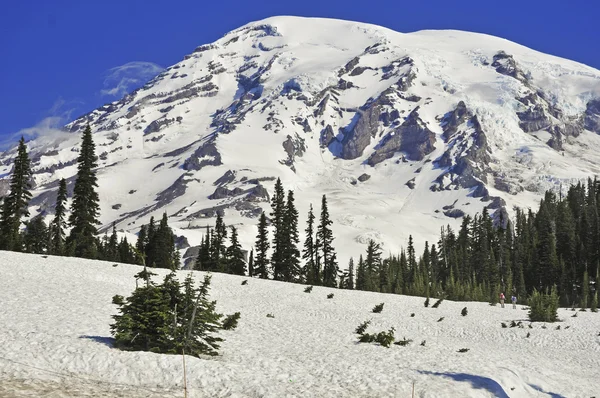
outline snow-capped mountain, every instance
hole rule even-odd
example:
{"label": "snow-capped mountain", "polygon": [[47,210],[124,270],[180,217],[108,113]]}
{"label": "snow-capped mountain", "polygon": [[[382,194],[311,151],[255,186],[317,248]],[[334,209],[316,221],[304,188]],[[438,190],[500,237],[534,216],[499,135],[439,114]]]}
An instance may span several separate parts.
{"label": "snow-capped mountain", "polygon": [[[286,189],[294,189],[303,227],[310,203],[318,210],[322,194],[327,195],[334,224],[335,244],[342,261],[363,251],[364,245],[371,237],[395,254],[412,233],[417,243],[437,240],[441,225],[457,226],[463,214],[473,214],[487,207],[496,215],[512,211],[513,206],[532,206],[546,190],[600,173],[600,71],[584,65],[541,53],[493,36],[456,31],[422,31],[406,34],[367,24],[316,18],[275,17],[243,26],[211,44],[203,45],[139,89],[68,124],[60,137],[39,137],[29,142],[36,183],[32,204],[37,211],[52,211],[59,178],[67,178],[72,189],[81,130],[89,123],[93,130],[100,165],[98,170],[102,224],[134,233],[152,217],[167,212],[172,226],[192,244],[198,244],[205,225],[213,225],[215,212],[224,211],[226,223],[239,225],[242,245],[251,247],[256,233],[256,217],[266,208],[275,179],[280,176]],[[10,173],[13,149],[0,156],[2,176]]]}

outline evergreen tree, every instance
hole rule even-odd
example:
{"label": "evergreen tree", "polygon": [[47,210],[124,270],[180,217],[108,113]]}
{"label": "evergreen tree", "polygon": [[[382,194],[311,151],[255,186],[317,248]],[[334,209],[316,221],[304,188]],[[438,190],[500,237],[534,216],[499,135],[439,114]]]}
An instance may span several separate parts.
{"label": "evergreen tree", "polygon": [[65,238],[66,237],[65,230],[67,226],[65,218],[66,214],[67,188],[66,180],[64,178],[60,180],[57,195],[55,207],[55,214],[52,222],[51,223],[51,254],[60,255],[64,254]]}
{"label": "evergreen tree", "polygon": [[26,252],[31,253],[41,254],[46,252],[48,240],[48,231],[42,216],[38,215],[26,223],[26,228],[24,236],[24,244]]}
{"label": "evergreen tree", "polygon": [[210,265],[206,270],[214,271],[225,272],[226,268],[226,259],[227,249],[225,244],[225,240],[227,237],[227,230],[221,214],[217,212],[217,217],[214,230],[211,237],[210,249],[211,257]]}
{"label": "evergreen tree", "polygon": [[178,253],[175,244],[175,237],[171,229],[168,225],[168,217],[166,213],[163,213],[163,216],[157,228],[148,244],[153,254],[151,267],[164,268],[173,270],[178,269],[179,265]]}
{"label": "evergreen tree", "polygon": [[145,286],[139,287],[125,300],[119,296],[113,297],[113,303],[118,305],[120,314],[113,316],[115,323],[110,327],[115,338],[115,347],[125,350],[137,351],[142,350],[160,353],[181,354],[184,350],[187,355],[197,356],[204,355],[217,355],[221,339],[214,334],[222,327],[220,320],[222,315],[215,312],[216,302],[208,300],[208,291],[210,284],[210,276],[205,276],[204,281],[198,289],[194,289],[194,281],[189,274],[182,287],[173,273],[166,276],[163,283],[157,286],[150,279],[151,274],[145,269],[136,276],[143,278],[146,282]]}
{"label": "evergreen tree", "polygon": [[365,263],[364,262],[362,255],[359,258],[359,260],[357,269],[356,288],[358,290],[366,290],[367,284],[366,279],[367,279]]}
{"label": "evergreen tree", "polygon": [[319,284],[320,277],[319,276],[320,272],[316,266],[315,257],[316,253],[314,241],[314,223],[315,217],[313,212],[313,208],[311,203],[308,215],[307,227],[305,230],[306,234],[304,243],[303,258],[306,261],[304,271],[306,283],[310,285]]}
{"label": "evergreen tree", "polygon": [[335,253],[332,244],[334,238],[331,228],[332,222],[329,215],[326,196],[323,194],[322,201],[320,221],[316,235],[319,242],[322,255],[323,267],[323,286],[335,287],[337,276],[337,264],[333,261],[335,257]]}
{"label": "evergreen tree", "polygon": [[145,253],[145,249],[147,242],[147,229],[146,225],[142,225],[138,234],[138,238],[137,239],[135,249],[140,253]]}
{"label": "evergreen tree", "polygon": [[285,262],[285,247],[289,237],[287,235],[284,221],[286,209],[285,202],[285,192],[280,179],[278,178],[275,185],[275,192],[272,199],[271,205],[272,207],[271,218],[274,229],[273,236],[273,252],[271,260],[271,264],[274,280],[284,280],[286,272],[285,269],[287,265]]}
{"label": "evergreen tree", "polygon": [[287,201],[284,210],[284,214],[282,222],[283,234],[284,240],[281,245],[282,247],[282,280],[290,282],[296,282],[301,281],[300,253],[298,249],[299,240],[298,225],[298,212],[295,207],[294,200],[293,191],[288,191]]}
{"label": "evergreen tree", "polygon": [[112,229],[112,233],[109,239],[105,248],[105,260],[108,261],[116,261],[116,262],[120,261],[119,257],[118,246],[118,237],[115,224],[113,221]]}
{"label": "evergreen tree", "polygon": [[202,238],[201,244],[199,250],[198,256],[196,260],[195,269],[198,270],[204,270],[204,271],[213,269],[212,265],[211,256],[212,249],[211,248],[211,236],[210,229],[207,225],[206,234]]}
{"label": "evergreen tree", "polygon": [[348,273],[346,279],[346,284],[345,288],[351,290],[355,289],[354,288],[354,281],[355,277],[354,272],[354,262],[353,258],[350,258],[348,268]]}
{"label": "evergreen tree", "polygon": [[153,216],[151,216],[147,229],[146,238],[144,242],[144,246],[145,264],[150,265],[148,266],[154,267],[156,254],[156,248],[154,244],[154,241],[156,233],[156,228],[155,221]]}
{"label": "evergreen tree", "polygon": [[29,216],[28,203],[31,198],[31,179],[32,175],[30,161],[27,151],[24,138],[21,137],[14,162],[9,187],[10,192],[4,199],[2,214],[0,218],[1,248],[7,250],[22,251],[22,245],[20,232],[21,218]]}
{"label": "evergreen tree", "polygon": [[262,279],[268,279],[268,267],[269,263],[268,254],[269,246],[267,225],[267,221],[265,213],[263,212],[260,217],[259,222],[257,239],[255,244],[256,250],[256,257],[254,265],[254,275]]}
{"label": "evergreen tree", "polygon": [[98,187],[96,173],[94,169],[97,166],[95,152],[95,146],[93,142],[91,129],[89,124],[83,132],[81,148],[79,155],[77,159],[78,167],[74,189],[72,207],[69,222],[72,227],[67,242],[72,248],[73,254],[78,257],[91,258],[97,258],[98,244],[95,236],[97,232],[96,225],[100,223],[98,222],[99,210],[99,198],[96,188]]}
{"label": "evergreen tree", "polygon": [[246,267],[243,252],[240,244],[238,240],[238,236],[237,229],[231,225],[231,232],[230,245],[227,250],[227,272],[232,274],[239,275],[245,275]]}
{"label": "evergreen tree", "polygon": [[370,239],[368,244],[365,262],[365,285],[364,290],[371,291],[379,291],[380,280],[378,280],[379,273],[378,270],[382,267],[381,260],[381,252],[380,245],[374,241],[375,240]]}
{"label": "evergreen tree", "polygon": [[248,275],[249,277],[253,277],[254,275],[254,254],[253,249],[251,249],[248,262]]}

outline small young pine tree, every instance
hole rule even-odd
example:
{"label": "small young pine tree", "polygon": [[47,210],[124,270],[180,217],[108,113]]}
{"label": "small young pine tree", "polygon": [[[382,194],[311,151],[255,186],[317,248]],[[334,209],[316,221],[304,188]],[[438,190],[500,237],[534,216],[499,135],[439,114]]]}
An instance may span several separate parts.
{"label": "small young pine tree", "polygon": [[557,313],[559,299],[555,285],[549,292],[544,293],[538,292],[535,288],[528,301],[530,306],[529,317],[531,322],[554,322],[558,320]]}

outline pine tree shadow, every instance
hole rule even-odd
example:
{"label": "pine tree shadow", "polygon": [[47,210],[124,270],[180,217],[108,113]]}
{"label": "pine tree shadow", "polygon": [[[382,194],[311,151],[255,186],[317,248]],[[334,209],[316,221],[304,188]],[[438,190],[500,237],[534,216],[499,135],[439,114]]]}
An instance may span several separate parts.
{"label": "pine tree shadow", "polygon": [[459,382],[469,382],[473,388],[485,390],[493,394],[497,398],[510,398],[499,383],[492,379],[486,377],[463,373],[441,372],[419,371],[420,373],[428,375],[447,377]]}
{"label": "pine tree shadow", "polygon": [[111,348],[114,346],[114,338],[108,337],[98,336],[82,335],[78,337],[81,339],[88,339],[107,346]]}

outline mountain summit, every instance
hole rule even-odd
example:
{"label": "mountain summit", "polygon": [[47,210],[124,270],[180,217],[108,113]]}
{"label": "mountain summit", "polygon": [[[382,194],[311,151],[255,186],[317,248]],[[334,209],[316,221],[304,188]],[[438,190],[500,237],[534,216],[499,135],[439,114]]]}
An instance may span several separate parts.
{"label": "mountain summit", "polygon": [[[401,33],[369,24],[315,18],[275,17],[245,25],[213,43],[201,46],[139,89],[68,124],[59,138],[39,137],[29,142],[35,181],[32,215],[53,210],[59,178],[66,178],[72,192],[81,131],[89,123],[93,130],[99,162],[98,176],[102,223],[134,233],[151,217],[167,212],[175,232],[198,244],[204,226],[213,224],[216,212],[224,212],[226,223],[239,225],[241,243],[248,249],[254,242],[258,214],[269,208],[269,194],[277,177],[295,193],[303,224],[310,202],[318,207],[321,195],[327,195],[334,224],[335,245],[343,260],[364,250],[364,245],[371,237],[395,254],[412,233],[416,242],[436,241],[442,224],[458,225],[462,216],[488,209],[499,220],[507,218],[514,206],[533,206],[546,189],[557,189],[577,180],[600,174],[600,71],[584,65],[541,53],[493,36],[451,30]],[[0,156],[4,192],[15,152],[13,148]]]}

